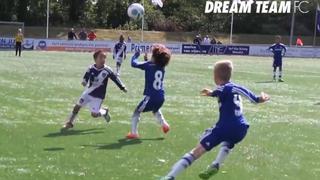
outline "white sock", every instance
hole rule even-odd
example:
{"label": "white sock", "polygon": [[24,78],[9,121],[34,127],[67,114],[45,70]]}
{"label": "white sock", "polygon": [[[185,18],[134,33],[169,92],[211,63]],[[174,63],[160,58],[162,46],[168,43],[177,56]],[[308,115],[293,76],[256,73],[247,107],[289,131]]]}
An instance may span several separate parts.
{"label": "white sock", "polygon": [[273,76],[276,77],[277,73],[276,71],[273,71]]}
{"label": "white sock", "polygon": [[116,74],[120,74],[120,65],[118,63],[116,66]]}
{"label": "white sock", "polygon": [[162,110],[158,110],[155,114],[154,112],[154,115],[158,123],[162,126],[165,124],[165,125],[169,125],[168,124],[165,119],[161,111]]}
{"label": "white sock", "polygon": [[176,161],[176,163],[172,168],[170,172],[169,172],[167,176],[170,177],[175,177],[184,170],[192,164],[195,160],[194,156],[190,153],[185,154],[177,163]]}
{"label": "white sock", "polygon": [[219,166],[223,163],[225,159],[228,155],[231,149],[229,147],[228,149],[228,144],[227,142],[223,142],[221,147],[219,151],[215,160],[215,161],[212,162],[212,166],[218,165]]}
{"label": "white sock", "polygon": [[100,109],[99,111],[101,115],[102,116],[106,115],[107,111],[106,109]]}
{"label": "white sock", "polygon": [[131,133],[136,134],[138,134],[138,129],[137,131],[139,120],[140,122],[140,112],[136,111],[135,111],[132,117],[132,120]]}

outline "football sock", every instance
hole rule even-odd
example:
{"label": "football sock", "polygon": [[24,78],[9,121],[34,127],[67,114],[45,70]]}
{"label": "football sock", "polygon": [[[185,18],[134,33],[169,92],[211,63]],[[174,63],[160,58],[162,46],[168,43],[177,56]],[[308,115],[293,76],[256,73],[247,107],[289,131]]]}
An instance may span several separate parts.
{"label": "football sock", "polygon": [[215,160],[215,161],[212,162],[211,166],[214,166],[218,164],[219,165],[223,163],[223,162],[230,152],[230,150],[232,149],[228,148],[227,144],[228,145],[227,143],[223,142],[221,147],[219,151]]}
{"label": "football sock", "polygon": [[101,115],[102,116],[106,115],[107,111],[106,109],[100,109],[99,111]]}
{"label": "football sock", "polygon": [[116,65],[116,74],[120,74],[120,69],[121,65],[122,64],[118,63]]}
{"label": "football sock", "polygon": [[274,70],[273,73],[273,77],[275,80],[277,72]]}
{"label": "football sock", "polygon": [[71,113],[68,119],[68,122],[74,124],[75,119],[78,113],[79,112],[71,112]]}
{"label": "football sock", "polygon": [[132,117],[132,118],[131,133],[136,134],[138,134],[138,129],[137,131],[139,120],[140,122],[140,112],[136,111],[135,111]]}
{"label": "football sock", "polygon": [[165,119],[161,111],[162,110],[158,110],[155,114],[154,112],[154,115],[158,123],[162,126],[165,124],[167,125],[168,124]]}
{"label": "football sock", "polygon": [[279,77],[281,80],[282,76],[282,71],[279,71]]}
{"label": "football sock", "polygon": [[173,166],[171,170],[168,174],[167,176],[171,177],[175,177],[184,170],[192,164],[195,160],[194,156],[190,153],[185,154],[174,166]]}

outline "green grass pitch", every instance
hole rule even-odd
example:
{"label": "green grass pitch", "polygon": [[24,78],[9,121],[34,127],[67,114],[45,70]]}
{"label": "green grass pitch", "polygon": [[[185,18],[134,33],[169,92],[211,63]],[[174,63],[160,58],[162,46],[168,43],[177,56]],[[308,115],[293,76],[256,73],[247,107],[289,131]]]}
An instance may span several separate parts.
{"label": "green grass pitch", "polygon": [[[104,104],[110,107],[113,121],[107,127],[103,120],[91,118],[88,110],[81,111],[74,129],[66,134],[59,134],[60,128],[83,89],[80,84],[84,71],[93,62],[90,53],[24,52],[22,58],[14,57],[11,51],[0,52],[0,180],[69,179],[139,180],[154,180],[166,174],[174,163],[184,154],[196,145],[202,132],[216,122],[218,112],[216,99],[200,97],[199,92],[203,87],[213,87],[212,74],[212,66],[215,61],[222,59],[232,59],[235,67],[233,81],[248,87],[256,93],[263,91],[271,94],[271,101],[262,105],[254,105],[245,100],[244,105],[245,114],[251,125],[248,135],[233,151],[226,161],[219,174],[211,179],[224,180],[281,180],[320,180],[320,59],[301,59],[285,58],[284,75],[285,83],[270,83],[272,74],[271,57],[211,56],[173,55],[172,61],[168,68],[165,81],[166,93],[166,101],[163,107],[163,112],[171,127],[171,132],[167,135],[163,134],[150,113],[143,114],[140,125],[141,140],[127,141],[123,139],[130,129],[130,118],[135,107],[142,98],[144,75],[143,71],[131,68],[128,59],[123,65],[122,78],[128,89],[128,93],[124,94],[110,81],[107,98]],[[177,178],[183,180],[196,180],[198,173],[206,167],[216,156],[217,148],[197,161]],[[114,67],[115,62],[109,56],[107,63]]]}

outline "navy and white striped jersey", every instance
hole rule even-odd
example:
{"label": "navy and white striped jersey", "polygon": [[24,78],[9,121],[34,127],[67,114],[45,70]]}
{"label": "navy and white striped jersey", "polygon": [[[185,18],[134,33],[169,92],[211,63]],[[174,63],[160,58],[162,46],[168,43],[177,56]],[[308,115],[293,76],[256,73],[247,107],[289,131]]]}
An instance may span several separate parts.
{"label": "navy and white striped jersey", "polygon": [[127,47],[125,42],[121,43],[123,42],[119,42],[115,45],[114,49],[113,54],[114,59],[123,59],[126,55],[126,53]]}
{"label": "navy and white striped jersey", "polygon": [[236,125],[244,124],[248,125],[247,121],[246,120],[243,115],[242,102],[242,98],[240,97],[244,97],[248,99],[253,103],[259,103],[259,97],[257,96],[249,90],[244,87],[243,87],[231,82],[230,82],[223,85],[217,87],[212,93],[212,97],[217,97],[218,99],[220,115],[217,124],[217,126],[228,126],[228,127]]}
{"label": "navy and white striped jersey", "polygon": [[267,49],[270,50],[274,55],[274,60],[279,61],[281,61],[283,56],[284,56],[287,50],[287,49],[284,44],[280,43],[275,43],[277,44],[274,44]]}
{"label": "navy and white striped jersey", "polygon": [[106,90],[109,77],[121,90],[125,90],[125,86],[121,81],[118,76],[115,75],[115,74],[110,67],[105,65],[103,68],[97,69],[94,64],[89,67],[84,76],[83,79],[84,82],[89,83],[84,93],[86,93],[91,96],[98,98],[104,99],[106,94]]}

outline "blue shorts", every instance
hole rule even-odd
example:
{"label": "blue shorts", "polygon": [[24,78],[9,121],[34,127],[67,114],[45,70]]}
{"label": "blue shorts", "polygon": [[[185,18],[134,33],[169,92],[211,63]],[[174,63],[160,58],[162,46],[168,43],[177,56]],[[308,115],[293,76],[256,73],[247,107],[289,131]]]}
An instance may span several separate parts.
{"label": "blue shorts", "polygon": [[273,67],[282,67],[282,60],[274,60],[273,63]]}
{"label": "blue shorts", "polygon": [[234,146],[236,144],[243,140],[247,133],[247,131],[249,127],[249,125],[242,124],[244,125],[239,125],[235,127],[227,127],[229,128],[223,127],[218,127],[218,126],[211,128],[208,129],[204,132],[200,141],[200,144],[208,151],[209,151],[218,145],[223,142],[227,142],[228,144],[228,148],[232,149]]}
{"label": "blue shorts", "polygon": [[162,106],[165,100],[164,98],[156,98],[148,96],[145,96],[144,98],[139,104],[136,109],[139,112],[147,112],[152,111],[154,113],[158,111]]}

